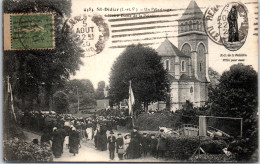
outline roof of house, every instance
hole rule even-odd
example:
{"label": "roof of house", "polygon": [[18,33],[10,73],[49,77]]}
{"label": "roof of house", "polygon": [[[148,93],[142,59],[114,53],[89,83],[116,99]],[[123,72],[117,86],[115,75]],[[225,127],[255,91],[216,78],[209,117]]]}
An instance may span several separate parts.
{"label": "roof of house", "polygon": [[183,13],[181,18],[179,20],[195,19],[202,19],[203,17],[203,13],[200,9],[197,4],[194,0],[191,0],[187,8],[184,13]]}
{"label": "roof of house", "polygon": [[162,44],[155,50],[157,51],[159,56],[174,56],[185,57],[190,58],[190,57],[186,55],[182,52],[175,46],[166,38],[164,42],[160,43]]}

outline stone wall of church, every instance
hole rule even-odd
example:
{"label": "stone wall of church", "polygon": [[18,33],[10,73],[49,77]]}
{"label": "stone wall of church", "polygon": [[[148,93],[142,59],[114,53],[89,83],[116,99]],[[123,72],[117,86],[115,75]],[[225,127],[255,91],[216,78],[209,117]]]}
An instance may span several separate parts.
{"label": "stone wall of church", "polygon": [[179,106],[181,109],[182,105],[184,105],[186,102],[186,100],[189,100],[190,102],[194,102],[194,82],[179,82]]}
{"label": "stone wall of church", "polygon": [[169,68],[168,73],[172,75],[174,78],[175,74],[175,58],[173,57],[162,57],[162,60],[164,68],[166,69],[166,62],[168,59],[169,63]]}
{"label": "stone wall of church", "polygon": [[200,96],[201,106],[206,104],[204,103],[208,101],[208,83],[200,83]]}
{"label": "stone wall of church", "polygon": [[194,99],[193,106],[195,107],[199,107],[200,105],[200,92],[201,94],[200,89],[200,82],[195,82],[194,85]]}

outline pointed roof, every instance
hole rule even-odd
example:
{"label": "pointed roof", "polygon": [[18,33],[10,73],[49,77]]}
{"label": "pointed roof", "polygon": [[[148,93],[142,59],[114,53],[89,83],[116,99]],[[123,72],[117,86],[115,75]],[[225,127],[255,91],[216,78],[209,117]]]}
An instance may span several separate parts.
{"label": "pointed roof", "polygon": [[166,38],[164,42],[160,43],[162,44],[155,50],[157,51],[159,56],[174,56],[185,57],[189,58],[190,57],[186,55],[182,52],[167,39],[169,38]]}
{"label": "pointed roof", "polygon": [[181,18],[179,20],[195,19],[203,19],[203,13],[200,9],[197,4],[194,0],[191,0],[187,8],[184,13],[183,13]]}

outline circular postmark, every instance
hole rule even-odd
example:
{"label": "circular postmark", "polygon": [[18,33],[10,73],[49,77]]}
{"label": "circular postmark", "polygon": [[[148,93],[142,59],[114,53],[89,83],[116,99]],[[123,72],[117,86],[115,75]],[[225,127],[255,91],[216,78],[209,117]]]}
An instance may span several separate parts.
{"label": "circular postmark", "polygon": [[89,57],[98,54],[104,50],[106,41],[109,39],[109,29],[107,24],[101,15],[97,14],[82,14],[84,15],[75,16],[69,19],[68,18],[67,24],[68,28],[67,29],[69,34],[74,35],[73,40],[77,42],[80,42],[81,46],[85,53],[85,56]]}
{"label": "circular postmark", "polygon": [[206,33],[211,40],[217,44],[222,45],[222,43],[219,32],[219,28],[218,21],[221,14],[222,10],[223,7],[220,5],[214,5],[216,6],[212,6],[206,9],[204,16],[203,23],[204,21],[204,28]]}
{"label": "circular postmark", "polygon": [[236,2],[231,2],[224,7],[221,13],[219,21],[219,30],[220,38],[222,43],[225,47],[226,48],[231,51],[235,51],[241,48],[245,42],[248,34],[248,29],[249,27],[248,22],[247,11],[244,5],[240,3]]}

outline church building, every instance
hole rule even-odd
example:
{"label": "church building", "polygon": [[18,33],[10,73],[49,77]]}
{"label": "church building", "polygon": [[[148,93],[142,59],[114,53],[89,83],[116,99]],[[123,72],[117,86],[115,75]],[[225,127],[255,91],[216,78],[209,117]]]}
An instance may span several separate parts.
{"label": "church building", "polygon": [[203,14],[196,2],[192,0],[185,11],[182,16],[178,21],[178,48],[169,41],[167,37],[166,38],[157,49],[158,55],[162,57],[162,60],[164,67],[167,71],[170,84],[170,107],[172,111],[174,111],[181,108],[184,103],[188,100],[192,103],[194,107],[198,107],[203,105],[207,102],[208,98],[208,85],[210,81],[208,75],[208,37],[204,31],[203,18]]}

